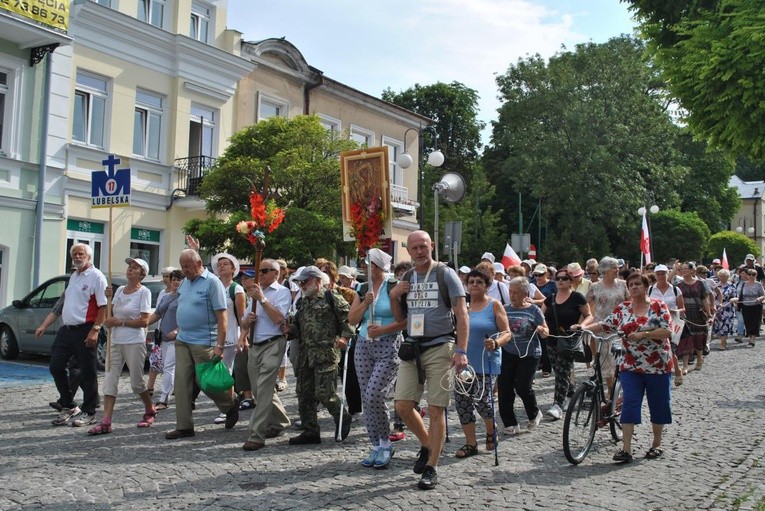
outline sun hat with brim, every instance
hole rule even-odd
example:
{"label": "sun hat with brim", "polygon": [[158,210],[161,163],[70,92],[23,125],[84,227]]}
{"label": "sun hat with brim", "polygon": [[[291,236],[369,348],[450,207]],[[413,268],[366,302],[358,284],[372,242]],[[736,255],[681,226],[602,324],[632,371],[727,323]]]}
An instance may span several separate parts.
{"label": "sun hat with brim", "polygon": [[466,266],[461,266],[459,269],[459,273],[467,274],[470,273],[471,269],[470,267]]}
{"label": "sun hat with brim", "polygon": [[499,274],[506,275],[506,272],[504,266],[500,263],[494,263],[493,265],[495,274]]}
{"label": "sun hat with brim", "polygon": [[338,274],[339,276],[343,276],[351,279],[355,278],[355,274],[354,269],[346,265],[343,265],[338,268]]}
{"label": "sun hat with brim", "polygon": [[148,275],[149,271],[149,267],[148,263],[144,260],[139,258],[133,258],[127,257],[129,258],[125,258],[125,263],[129,264],[133,262],[137,264],[142,268],[144,272],[144,276]]}
{"label": "sun hat with brim", "polygon": [[581,266],[578,262],[573,262],[575,263],[571,263],[566,267],[569,274],[573,277],[578,277],[584,274],[584,271]]}
{"label": "sun hat with brim", "polygon": [[663,264],[658,264],[654,269],[654,273],[659,272],[668,272],[669,270],[667,266]]}
{"label": "sun hat with brim", "polygon": [[234,270],[232,278],[236,278],[240,271],[240,265],[237,258],[231,254],[225,253],[219,253],[212,257],[211,265],[217,277],[218,273],[217,266],[220,259],[224,258],[230,260],[233,266]]}
{"label": "sun hat with brim", "polygon": [[481,257],[482,261],[484,259],[488,260],[493,264],[495,261],[495,257],[492,253],[488,252],[485,252]]}

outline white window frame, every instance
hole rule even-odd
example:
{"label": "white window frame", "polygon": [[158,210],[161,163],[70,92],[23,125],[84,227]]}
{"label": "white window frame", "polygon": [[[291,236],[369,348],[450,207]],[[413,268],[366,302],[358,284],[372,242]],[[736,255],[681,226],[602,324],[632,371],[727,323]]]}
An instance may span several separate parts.
{"label": "white window frame", "polygon": [[158,242],[147,240],[136,239],[132,237],[132,231],[131,229],[130,244],[130,257],[135,257],[132,252],[140,250],[133,244],[141,244],[155,246],[157,247],[157,262],[156,273],[151,271],[155,268],[151,268],[151,258],[145,259],[150,266],[149,275],[157,275],[164,266],[163,259],[164,235],[164,231],[156,228],[144,228],[137,226],[133,226],[133,228],[142,229],[146,229],[152,231],[158,231],[159,233],[160,241]]}
{"label": "white window frame", "polygon": [[[134,115],[134,129],[133,154],[154,161],[161,161],[164,147],[163,146],[165,123],[165,114],[166,96],[138,88],[136,91],[136,102],[135,113],[142,113],[143,117],[142,143],[142,152],[135,153],[136,120]],[[150,138],[153,132],[156,138],[157,155],[149,154]],[[153,130],[157,122],[159,125],[154,133]],[[155,100],[153,105],[151,100]]]}
{"label": "white window frame", "polygon": [[[217,138],[218,130],[216,122],[219,116],[219,111],[212,107],[200,104],[192,103],[190,118],[190,122],[194,122],[201,123],[203,132],[206,128],[211,130],[211,138],[209,150],[210,154],[202,154],[202,156],[216,157],[218,147]],[[201,156],[198,154],[188,156],[192,157]],[[200,115],[206,113],[212,116]]]}
{"label": "white window frame", "polygon": [[318,116],[323,127],[334,134],[340,134],[342,131],[342,124],[341,120],[324,114],[319,113]]}
{"label": "white window frame", "polygon": [[[213,5],[196,0],[192,2],[190,20],[190,28],[189,37],[196,40],[209,44],[211,40],[214,31],[215,17],[215,9]],[[201,36],[201,27],[204,20],[207,24],[207,33],[203,40]]]}
{"label": "white window frame", "polygon": [[279,111],[275,116],[287,118],[288,117],[290,105],[288,101],[278,97],[258,91],[257,112],[257,122],[274,116],[264,116],[263,109],[264,104],[274,107]]}
{"label": "white window frame", "polygon": [[389,175],[390,183],[395,185],[404,186],[404,171],[397,163],[397,157],[404,152],[404,145],[402,141],[384,136],[382,138],[382,145],[387,146],[389,154]]}
{"label": "white window frame", "polygon": [[[167,10],[167,0],[138,0],[137,5],[138,11],[136,16],[139,20],[150,24],[159,28],[164,29]],[[162,15],[158,25],[153,23],[153,19],[157,5],[162,7]],[[146,19],[142,19],[141,15],[142,11],[146,13]]]}
{"label": "white window frame", "polygon": [[24,61],[4,55],[0,55],[0,71],[6,73],[6,86],[0,86],[0,93],[5,96],[5,100],[2,124],[3,128],[0,143],[0,154],[12,158],[18,158],[18,147],[20,124],[20,117],[14,112],[21,112],[23,103],[22,69],[25,64]]}
{"label": "white window frame", "polygon": [[[87,97],[87,102],[84,123],[84,134],[85,140],[75,139],[75,116],[73,111],[72,118],[72,142],[92,147],[105,148],[108,146],[109,134],[109,130],[111,86],[111,80],[107,77],[79,69],[77,69],[75,75],[76,86],[75,87],[75,100],[73,108],[76,108],[76,96],[83,95]],[[93,101],[96,97],[104,100],[104,111],[102,131],[102,142],[99,144],[93,142]],[[104,82],[104,89],[100,90],[78,81],[80,75],[92,79]]]}
{"label": "white window frame", "polygon": [[353,137],[355,135],[367,138],[366,147],[375,147],[375,132],[355,125],[351,124],[349,134],[349,138],[357,142]]}

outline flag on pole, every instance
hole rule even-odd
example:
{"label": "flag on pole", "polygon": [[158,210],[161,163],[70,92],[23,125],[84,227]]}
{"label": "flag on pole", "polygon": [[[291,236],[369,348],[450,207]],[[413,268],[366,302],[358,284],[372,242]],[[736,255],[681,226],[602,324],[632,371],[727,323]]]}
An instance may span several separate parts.
{"label": "flag on pole", "polygon": [[729,270],[729,265],[727,257],[726,249],[724,248],[722,256],[722,260],[721,264],[723,269]]}
{"label": "flag on pole", "polygon": [[506,244],[506,248],[503,255],[501,263],[506,268],[510,266],[515,266],[521,264],[521,259],[509,244]]}
{"label": "flag on pole", "polygon": [[650,245],[650,241],[648,228],[647,221],[645,213],[642,216],[642,225],[640,243],[640,250],[644,257],[645,264],[651,263]]}

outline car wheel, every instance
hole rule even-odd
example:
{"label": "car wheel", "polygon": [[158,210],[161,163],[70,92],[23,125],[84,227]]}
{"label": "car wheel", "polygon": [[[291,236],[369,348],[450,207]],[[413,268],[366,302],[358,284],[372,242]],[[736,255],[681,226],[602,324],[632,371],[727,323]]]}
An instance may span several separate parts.
{"label": "car wheel", "polygon": [[13,333],[9,327],[4,325],[0,327],[0,358],[8,360],[18,358],[19,351],[17,342]]}
{"label": "car wheel", "polygon": [[99,333],[98,341],[96,349],[96,361],[97,369],[103,371],[105,370],[106,363],[107,347],[106,341],[107,342],[105,330],[101,329]]}

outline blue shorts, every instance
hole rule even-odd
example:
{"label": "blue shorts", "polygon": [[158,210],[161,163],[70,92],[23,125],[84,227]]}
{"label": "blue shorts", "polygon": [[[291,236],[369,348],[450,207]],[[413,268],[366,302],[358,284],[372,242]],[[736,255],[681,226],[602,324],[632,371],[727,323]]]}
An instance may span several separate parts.
{"label": "blue shorts", "polygon": [[670,373],[660,374],[649,374],[625,371],[619,374],[623,391],[623,402],[620,422],[628,424],[641,424],[642,397],[646,394],[650,413],[651,423],[656,424],[672,424],[670,395],[671,377]]}

